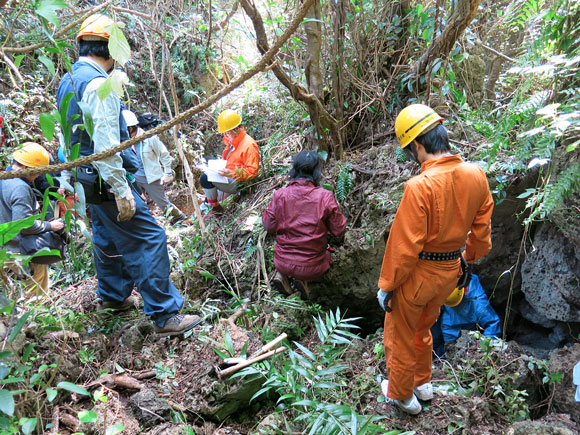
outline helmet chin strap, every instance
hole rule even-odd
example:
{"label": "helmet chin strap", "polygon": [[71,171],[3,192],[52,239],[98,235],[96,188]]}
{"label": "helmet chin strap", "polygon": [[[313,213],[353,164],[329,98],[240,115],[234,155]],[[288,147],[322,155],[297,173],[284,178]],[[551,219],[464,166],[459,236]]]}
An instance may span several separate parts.
{"label": "helmet chin strap", "polygon": [[419,165],[421,165],[421,164],[418,159],[418,155],[416,147],[414,143],[413,142],[404,148],[405,152],[406,152],[410,159]]}

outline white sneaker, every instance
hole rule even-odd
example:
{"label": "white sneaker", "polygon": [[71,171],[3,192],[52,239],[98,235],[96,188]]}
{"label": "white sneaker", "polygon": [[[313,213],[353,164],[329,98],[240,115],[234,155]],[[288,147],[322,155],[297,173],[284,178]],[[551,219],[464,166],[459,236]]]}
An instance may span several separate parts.
{"label": "white sneaker", "polygon": [[429,382],[414,388],[414,393],[418,398],[420,400],[424,401],[428,401],[432,400],[434,396],[433,392],[433,388],[432,384]]}
{"label": "white sneaker", "polygon": [[413,394],[411,398],[406,400],[394,400],[388,397],[387,398],[388,386],[388,380],[383,380],[381,383],[381,389],[384,395],[388,402],[392,401],[403,411],[409,414],[413,415],[417,415],[422,411],[422,407],[416,396]]}

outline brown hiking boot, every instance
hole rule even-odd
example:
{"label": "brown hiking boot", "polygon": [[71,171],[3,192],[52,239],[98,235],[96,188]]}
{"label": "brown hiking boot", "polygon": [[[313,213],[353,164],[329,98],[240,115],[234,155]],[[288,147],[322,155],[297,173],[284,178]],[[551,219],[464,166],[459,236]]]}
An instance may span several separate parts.
{"label": "brown hiking boot", "polygon": [[306,299],[310,299],[310,291],[308,285],[308,281],[295,279],[294,283],[296,287]]}
{"label": "brown hiking boot", "polygon": [[126,311],[135,308],[137,300],[133,296],[129,296],[126,300],[122,301],[110,300],[99,300],[96,305],[99,312],[103,310],[108,309],[116,311]]}
{"label": "brown hiking boot", "polygon": [[196,315],[190,315],[176,314],[166,320],[165,325],[162,327],[155,325],[154,329],[156,334],[161,337],[167,336],[178,335],[186,332],[193,328],[200,323],[202,319]]}
{"label": "brown hiking boot", "polygon": [[290,287],[290,283],[287,277],[284,275],[277,271],[272,281],[272,286],[279,292],[283,294],[292,295],[292,291]]}

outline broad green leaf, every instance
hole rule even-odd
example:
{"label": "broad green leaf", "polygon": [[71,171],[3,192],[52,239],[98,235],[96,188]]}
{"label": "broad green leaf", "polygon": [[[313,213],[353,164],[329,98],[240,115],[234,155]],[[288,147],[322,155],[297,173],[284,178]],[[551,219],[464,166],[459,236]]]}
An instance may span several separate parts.
{"label": "broad green leaf", "polygon": [[0,246],[5,244],[19,234],[22,229],[28,228],[33,225],[35,220],[40,218],[40,215],[35,215],[24,219],[5,223],[0,225]]}
{"label": "broad green leaf", "polygon": [[113,90],[111,81],[109,76],[102,84],[101,84],[97,90],[97,94],[100,100],[104,100],[110,95]]}
{"label": "broad green leaf", "polygon": [[0,360],[5,359],[14,354],[10,351],[3,351],[5,352],[0,352]]}
{"label": "broad green leaf", "polygon": [[309,400],[302,400],[294,403],[292,403],[292,406],[315,406],[316,404],[316,402]]}
{"label": "broad green leaf", "polygon": [[58,393],[58,391],[54,389],[50,388],[47,388],[46,391],[47,398],[49,402],[52,402],[56,397]]}
{"label": "broad green leaf", "polygon": [[233,342],[231,336],[227,327],[225,327],[224,337],[225,339],[226,349],[233,357],[234,355],[234,349]]}
{"label": "broad green leaf", "polygon": [[77,103],[83,114],[83,119],[84,125],[88,133],[92,138],[94,131],[94,123],[89,105],[85,102],[81,101]]}
{"label": "broad green leaf", "polygon": [[121,70],[116,69],[110,74],[109,78],[111,81],[111,85],[114,92],[121,97],[124,95],[124,86],[128,84],[129,82],[128,76]]}
{"label": "broad green leaf", "polygon": [[16,337],[21,331],[25,324],[28,318],[32,313],[32,311],[29,311],[25,313],[20,317],[11,331],[9,337],[9,342],[13,342]]}
{"label": "broad green leaf", "polygon": [[38,58],[39,61],[44,64],[51,74],[53,76],[56,74],[54,62],[51,59],[44,55],[39,55]]}
{"label": "broad green leaf", "polygon": [[97,414],[93,411],[83,410],[78,413],[78,417],[81,422],[86,423],[92,423],[96,422],[97,418]]}
{"label": "broad green leaf", "polygon": [[[30,343],[25,350],[22,356],[22,360],[23,362],[27,362],[35,345],[34,341],[33,343]],[[42,365],[39,369],[39,372],[44,370],[42,367],[44,366],[46,369],[46,365]]]}
{"label": "broad green leaf", "polygon": [[45,137],[49,142],[53,139],[55,127],[55,119],[51,114],[47,113],[41,113],[39,119],[42,131]]}
{"label": "broad green leaf", "polygon": [[83,395],[90,396],[90,393],[83,387],[70,382],[63,381],[63,382],[58,383],[57,388],[63,389],[74,393]]}
{"label": "broad green leaf", "polygon": [[30,434],[35,430],[37,423],[37,419],[35,418],[21,418],[19,422],[21,426],[21,431],[26,435]]}
{"label": "broad green leaf", "polygon": [[9,391],[5,390],[0,390],[0,411],[9,416],[13,416],[14,412],[14,399],[12,395]]}
{"label": "broad green leaf", "polygon": [[212,274],[211,273],[204,270],[202,270],[199,272],[202,277],[206,278],[206,280],[212,279],[216,279],[216,277]]}
{"label": "broad green leaf", "polygon": [[525,189],[527,190],[516,197],[520,199],[526,198],[530,196],[536,192],[536,189],[534,188]]}
{"label": "broad green leaf", "polygon": [[131,55],[131,50],[127,40],[124,34],[118,25],[114,24],[110,29],[110,35],[108,43],[108,48],[111,55],[118,63],[124,66],[126,62],[130,59]]}
{"label": "broad green leaf", "polygon": [[62,0],[41,0],[38,4],[38,6],[35,10],[36,14],[41,16],[59,28],[60,26],[57,15],[56,16],[55,11],[64,8],[68,7],[67,3]]}
{"label": "broad green leaf", "polygon": [[125,426],[121,424],[114,424],[116,425],[109,426],[106,430],[106,431],[105,435],[115,435],[125,430]]}
{"label": "broad green leaf", "polygon": [[14,59],[14,63],[17,68],[19,68],[22,61],[25,56],[25,54],[20,54],[22,55],[15,56]]}

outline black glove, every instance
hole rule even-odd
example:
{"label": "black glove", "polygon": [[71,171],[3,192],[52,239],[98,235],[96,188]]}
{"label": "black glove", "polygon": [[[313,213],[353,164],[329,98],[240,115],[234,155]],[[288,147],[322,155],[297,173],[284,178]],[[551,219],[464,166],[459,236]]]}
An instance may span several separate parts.
{"label": "black glove", "polygon": [[457,288],[461,289],[463,288],[467,288],[471,280],[472,274],[472,266],[466,262],[463,256],[460,257],[462,274],[458,281],[457,286]]}

